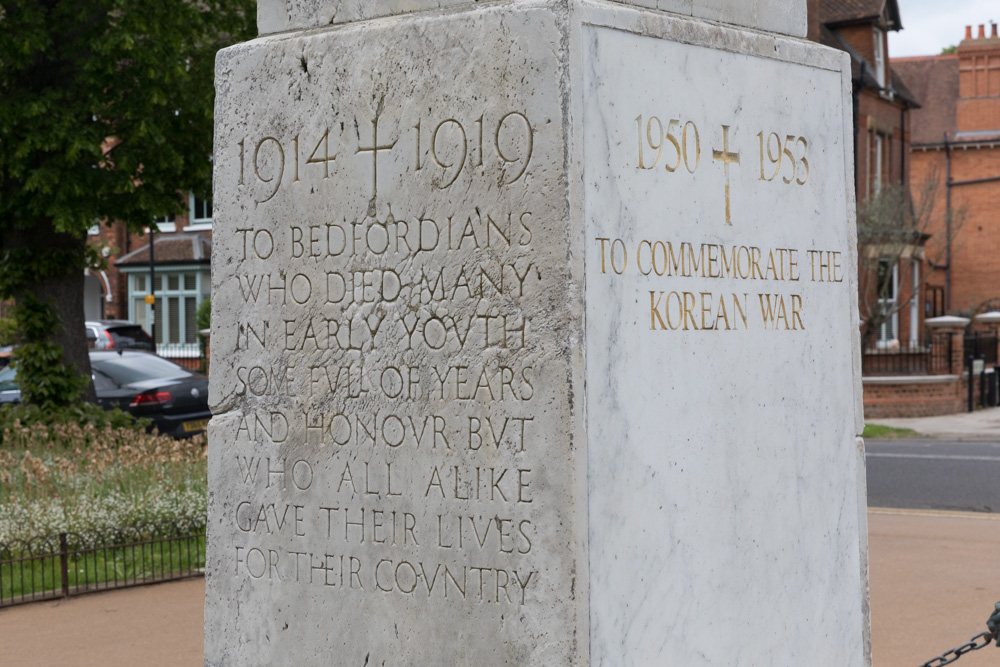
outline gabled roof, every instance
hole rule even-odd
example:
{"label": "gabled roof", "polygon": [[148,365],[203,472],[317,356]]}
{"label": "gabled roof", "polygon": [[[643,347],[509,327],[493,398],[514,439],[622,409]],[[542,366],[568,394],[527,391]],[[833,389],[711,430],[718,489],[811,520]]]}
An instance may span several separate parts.
{"label": "gabled roof", "polygon": [[825,25],[821,25],[820,32],[820,43],[846,52],[851,56],[852,81],[864,88],[891,93],[894,98],[898,98],[902,103],[911,108],[916,108],[920,106],[919,97],[913,94],[903,78],[899,77],[894,70],[894,60],[890,60],[887,70],[889,74],[888,84],[884,89],[880,86],[874,69],[856,50],[843,40],[832,30]]}
{"label": "gabled roof", "polygon": [[[154,245],[154,261],[156,265],[183,264],[209,264],[211,259],[212,241],[206,236],[196,233],[181,232],[173,234],[159,234],[155,236]],[[149,264],[149,243],[135,250],[120,258],[115,264],[120,267]]]}
{"label": "gabled roof", "polygon": [[890,88],[894,95],[904,100],[912,108],[918,108],[921,106],[920,97],[914,94],[895,70],[890,63],[887,67],[890,75]]}
{"label": "gabled roof", "polygon": [[891,59],[890,64],[906,84],[921,101],[921,108],[911,113],[910,133],[912,145],[942,144],[945,132],[954,141],[957,129],[956,110],[959,94],[959,58],[954,55],[931,56]]}
{"label": "gabled roof", "polygon": [[866,21],[879,21],[885,15],[886,27],[891,30],[898,30],[902,29],[901,19],[897,0],[820,0],[819,7],[819,19],[822,24],[842,24]]}

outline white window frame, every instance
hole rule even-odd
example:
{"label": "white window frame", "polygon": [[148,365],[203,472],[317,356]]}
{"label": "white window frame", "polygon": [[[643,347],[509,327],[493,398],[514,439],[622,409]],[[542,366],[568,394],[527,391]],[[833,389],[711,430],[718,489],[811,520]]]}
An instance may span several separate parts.
{"label": "white window frame", "polygon": [[878,85],[882,88],[886,88],[886,73],[885,40],[884,33],[880,28],[873,26],[874,52],[875,61],[874,66]]}
{"label": "white window frame", "polygon": [[154,216],[153,222],[156,226],[158,232],[163,233],[171,233],[176,231],[176,221],[174,215],[166,215],[162,216]]}
{"label": "white window frame", "polygon": [[[898,311],[894,311],[888,320],[884,322],[879,326],[876,337],[876,344],[878,348],[885,348],[890,346],[894,340],[898,343],[898,332],[899,328]],[[879,310],[894,308],[898,300],[899,277],[898,272],[899,265],[897,261],[892,267],[890,296],[886,298],[876,297]],[[889,263],[889,259],[879,259],[879,263]],[[876,290],[879,286],[877,280]]]}
{"label": "white window frame", "polygon": [[875,150],[873,176],[873,184],[874,194],[877,195],[880,193],[882,185],[883,167],[883,160],[885,148],[885,135],[875,131]]}
{"label": "white window frame", "polygon": [[917,298],[919,293],[919,273],[920,261],[914,258],[911,262],[912,286],[910,309],[910,346],[915,347],[918,345],[919,337],[918,318],[919,320],[919,299]]}
{"label": "white window frame", "polygon": [[212,200],[201,200],[207,202],[209,206],[209,213],[208,217],[196,217],[196,203],[197,199],[192,190],[188,196],[189,210],[189,223],[185,230],[190,231],[212,230]]}
{"label": "white window frame", "polygon": [[[209,271],[202,266],[157,267],[155,275],[157,287],[155,291],[156,301],[156,328],[157,354],[169,358],[192,358],[200,356],[200,347],[197,342],[193,343],[180,342],[176,343],[162,342],[168,339],[170,316],[165,299],[174,297],[182,299],[190,297],[195,297],[195,314],[203,301],[208,298],[211,280]],[[148,269],[143,269],[129,271],[128,290],[128,309],[130,321],[138,322],[136,301],[145,297],[149,292],[150,283]],[[187,323],[185,310],[182,306],[178,311],[178,329],[182,342],[186,337],[189,325],[197,333],[197,322]],[[142,304],[143,312],[142,323],[148,332],[152,334],[150,323],[153,309],[147,304]],[[195,274],[195,289],[184,289],[184,274]],[[178,275],[178,289],[174,290],[167,289],[167,275]],[[141,278],[144,282],[144,289],[140,290],[135,287],[136,278]]]}

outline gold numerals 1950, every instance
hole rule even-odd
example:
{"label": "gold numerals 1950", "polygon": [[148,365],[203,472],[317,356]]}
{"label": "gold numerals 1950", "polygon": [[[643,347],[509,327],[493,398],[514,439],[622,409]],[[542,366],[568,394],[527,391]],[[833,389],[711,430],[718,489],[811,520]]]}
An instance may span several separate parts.
{"label": "gold numerals 1950", "polygon": [[[638,169],[653,169],[659,165],[661,158],[665,160],[663,164],[666,171],[673,173],[683,164],[688,173],[694,174],[700,164],[701,148],[699,131],[694,122],[689,120],[683,123],[680,119],[670,119],[665,127],[660,119],[655,116],[649,117],[644,128],[642,115],[636,117],[638,140]],[[671,144],[666,155],[664,155],[665,144]],[[652,151],[656,151],[654,159],[652,156]],[[648,145],[649,155],[645,154]]]}

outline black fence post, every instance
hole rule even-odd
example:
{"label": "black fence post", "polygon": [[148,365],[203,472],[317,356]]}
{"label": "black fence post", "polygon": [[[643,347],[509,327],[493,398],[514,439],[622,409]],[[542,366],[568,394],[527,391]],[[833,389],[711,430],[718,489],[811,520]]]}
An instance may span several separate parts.
{"label": "black fence post", "polygon": [[979,403],[980,407],[986,407],[986,386],[985,359],[985,355],[980,355],[980,358],[983,362],[983,369],[979,375]]}
{"label": "black fence post", "polygon": [[70,595],[69,589],[68,568],[68,547],[67,536],[65,532],[59,533],[60,549],[60,572],[61,576],[63,597],[67,599]]}
{"label": "black fence post", "polygon": [[1000,405],[1000,366],[995,365],[991,386],[990,395],[991,400],[990,402],[991,408]]}
{"label": "black fence post", "polygon": [[967,379],[968,381],[967,412],[974,412],[974,393],[975,387],[974,383],[973,366],[974,360],[972,354],[967,357],[967,372],[968,376]]}
{"label": "black fence post", "polygon": [[989,375],[987,386],[987,390],[986,405],[989,407],[997,407],[998,371],[995,363],[992,371]]}

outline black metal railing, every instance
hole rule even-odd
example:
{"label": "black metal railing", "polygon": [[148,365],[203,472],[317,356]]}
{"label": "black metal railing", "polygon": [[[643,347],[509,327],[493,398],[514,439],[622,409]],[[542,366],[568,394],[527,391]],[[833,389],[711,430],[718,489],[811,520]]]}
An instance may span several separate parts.
{"label": "black metal railing", "polygon": [[201,575],[205,564],[205,521],[201,519],[179,519],[173,521],[112,529],[62,533],[0,543],[0,607],[26,602],[67,597],[98,590],[122,588]]}
{"label": "black metal railing", "polygon": [[939,286],[925,285],[925,316],[928,318],[933,318],[945,315],[944,298],[944,287]]}
{"label": "black metal railing", "polygon": [[966,333],[964,337],[964,355],[968,358],[969,356],[979,359],[983,359],[986,365],[993,366],[997,365],[997,334],[994,330],[993,332],[978,332]]}
{"label": "black metal railing", "polygon": [[862,371],[864,376],[891,375],[923,375],[946,374],[951,371],[952,345],[952,338],[950,333],[936,333],[929,336],[925,345],[912,345],[904,347],[893,347],[870,349],[864,351],[862,359]]}

